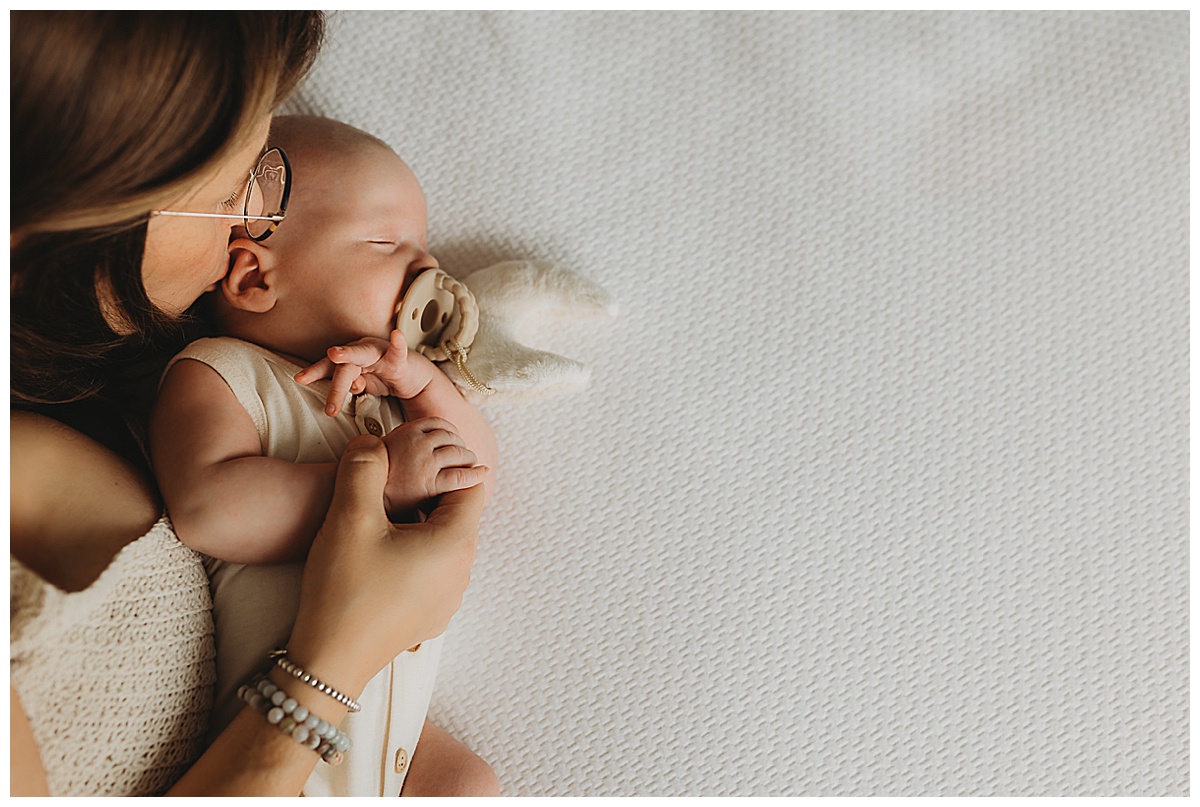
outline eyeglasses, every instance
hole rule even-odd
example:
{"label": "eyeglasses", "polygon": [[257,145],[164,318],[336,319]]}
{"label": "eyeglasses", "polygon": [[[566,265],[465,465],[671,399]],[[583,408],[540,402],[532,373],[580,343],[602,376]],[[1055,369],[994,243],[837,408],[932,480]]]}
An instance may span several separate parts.
{"label": "eyeglasses", "polygon": [[159,210],[151,211],[151,215],[208,218],[241,218],[250,237],[257,241],[264,241],[285,218],[290,191],[290,164],[284,151],[279,148],[272,148],[263,155],[251,173],[245,193],[245,202],[242,214],[205,213]]}

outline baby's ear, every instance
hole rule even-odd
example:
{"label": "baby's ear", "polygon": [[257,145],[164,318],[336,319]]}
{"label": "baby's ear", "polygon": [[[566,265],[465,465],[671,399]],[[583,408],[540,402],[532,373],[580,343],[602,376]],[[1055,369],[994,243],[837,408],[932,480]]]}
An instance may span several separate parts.
{"label": "baby's ear", "polygon": [[269,250],[250,238],[234,239],[229,246],[230,269],[220,284],[220,292],[227,303],[237,309],[253,313],[264,313],[272,309],[278,300],[272,268],[273,258]]}

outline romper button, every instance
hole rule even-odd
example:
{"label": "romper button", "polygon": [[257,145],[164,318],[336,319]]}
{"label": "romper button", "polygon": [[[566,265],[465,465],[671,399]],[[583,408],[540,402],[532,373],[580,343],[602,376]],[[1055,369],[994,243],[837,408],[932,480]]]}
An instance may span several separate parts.
{"label": "romper button", "polygon": [[408,756],[406,750],[402,748],[397,750],[395,758],[395,772],[398,774],[403,773],[408,763]]}
{"label": "romper button", "polygon": [[379,421],[374,418],[365,418],[365,424],[368,432],[373,436],[380,437],[383,435],[383,428]]}

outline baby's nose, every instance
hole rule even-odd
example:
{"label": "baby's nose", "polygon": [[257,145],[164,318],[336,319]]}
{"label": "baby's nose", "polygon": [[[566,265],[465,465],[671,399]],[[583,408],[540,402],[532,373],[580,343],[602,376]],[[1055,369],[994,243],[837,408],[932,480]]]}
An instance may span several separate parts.
{"label": "baby's nose", "polygon": [[440,268],[439,263],[435,257],[423,250],[417,250],[413,257],[409,263],[409,273],[412,274],[429,269],[433,269]]}

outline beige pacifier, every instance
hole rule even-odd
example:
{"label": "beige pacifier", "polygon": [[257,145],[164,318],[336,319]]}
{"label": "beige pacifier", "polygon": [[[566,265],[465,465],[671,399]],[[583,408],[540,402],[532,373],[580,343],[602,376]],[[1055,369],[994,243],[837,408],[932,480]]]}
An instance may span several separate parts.
{"label": "beige pacifier", "polygon": [[474,379],[466,369],[466,358],[479,326],[479,311],[474,296],[465,285],[440,269],[435,268],[423,271],[413,280],[398,309],[396,326],[404,335],[409,349],[418,351],[432,361],[453,361],[468,382],[487,395],[493,391]]}
{"label": "beige pacifier", "polygon": [[424,270],[415,278],[403,299],[397,313],[397,327],[404,335],[410,350],[416,350],[435,362],[447,360],[450,354],[445,348],[445,341],[452,339],[465,349],[470,347],[478,327],[478,309],[473,296],[464,285],[440,269]]}

